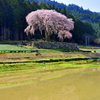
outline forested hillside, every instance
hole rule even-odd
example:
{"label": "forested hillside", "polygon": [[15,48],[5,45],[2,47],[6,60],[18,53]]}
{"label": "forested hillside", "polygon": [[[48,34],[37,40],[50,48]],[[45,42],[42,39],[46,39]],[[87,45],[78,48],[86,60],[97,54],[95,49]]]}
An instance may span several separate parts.
{"label": "forested hillside", "polygon": [[99,39],[100,37],[100,12],[93,12],[89,10],[90,9],[84,10],[83,8],[73,4],[70,5],[69,4],[66,8],[68,12],[82,21],[86,21],[90,23],[94,29],[96,34]]}
{"label": "forested hillside", "polygon": [[[36,31],[34,36],[32,35],[27,36],[25,32],[24,34],[24,29],[26,28],[27,24],[25,19],[26,15],[32,11],[34,11],[38,9],[53,9],[65,15],[69,18],[73,18],[73,19],[75,23],[75,27],[73,31],[71,31],[73,38],[69,40],[67,39],[63,40],[68,42],[68,41],[77,43],[82,44],[91,43],[93,44],[94,39],[96,39],[98,37],[97,30],[94,29],[92,25],[92,24],[93,24],[95,28],[99,28],[98,23],[95,23],[95,26],[94,23],[91,24],[90,22],[85,20],[83,21],[74,15],[70,14],[68,10],[66,9],[66,5],[62,4],[60,4],[54,1],[53,0],[51,4],[41,2],[43,3],[40,2],[41,0],[39,0],[36,2],[32,0],[30,1],[32,2],[25,0],[0,0],[0,40],[22,40],[39,39],[44,39],[44,35],[41,35],[39,31],[38,30]],[[56,35],[52,35],[51,37],[51,41],[59,41],[59,40]],[[49,1],[50,3],[50,0],[42,0],[44,1]],[[59,5],[58,7],[57,4]],[[55,4],[56,3],[56,6]]]}
{"label": "forested hillside", "polygon": [[100,14],[99,13],[90,11],[89,9],[85,10],[81,7],[78,6],[74,4],[71,4],[67,6],[67,11],[78,18],[83,21],[83,20],[93,23],[100,23]]}
{"label": "forested hillside", "polygon": [[83,21],[83,20],[94,23],[95,21],[96,23],[100,22],[100,13],[94,12],[93,12],[88,9],[84,10],[86,9],[83,9],[83,7],[80,7],[74,4],[72,4],[66,5],[62,3],[58,3],[58,2],[51,0],[53,1],[49,0],[30,0],[31,2],[34,1],[38,3],[38,4],[43,3],[52,5],[52,4],[56,7],[58,7],[62,9],[62,8],[66,8],[69,13],[75,16],[79,19]]}
{"label": "forested hillside", "polygon": [[62,3],[58,3],[57,1],[53,0],[30,0],[30,2],[34,1],[39,4],[43,3],[53,5],[56,7],[58,7],[62,9],[62,8],[66,7],[66,5]]}
{"label": "forested hillside", "polygon": [[71,14],[75,17],[76,17],[80,20],[82,21],[86,21],[90,23],[91,23],[91,24],[95,31],[95,33],[99,39],[100,37],[100,12],[93,12],[88,9],[85,10],[85,9],[82,8],[84,7],[80,7],[74,4],[66,5],[62,3],[58,3],[58,2],[51,0],[53,1],[49,0],[29,0],[32,1],[36,1],[39,5],[42,1],[43,2],[46,4],[50,4],[51,5],[52,4],[56,6],[54,7],[58,7],[62,9],[62,8],[66,8],[67,12]]}

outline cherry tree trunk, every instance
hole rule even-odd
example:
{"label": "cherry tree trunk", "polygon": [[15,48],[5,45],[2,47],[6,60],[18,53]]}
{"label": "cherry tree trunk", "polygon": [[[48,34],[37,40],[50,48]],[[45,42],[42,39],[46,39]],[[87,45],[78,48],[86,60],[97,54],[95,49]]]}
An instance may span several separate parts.
{"label": "cherry tree trunk", "polygon": [[46,41],[50,41],[50,34],[45,33],[45,37]]}

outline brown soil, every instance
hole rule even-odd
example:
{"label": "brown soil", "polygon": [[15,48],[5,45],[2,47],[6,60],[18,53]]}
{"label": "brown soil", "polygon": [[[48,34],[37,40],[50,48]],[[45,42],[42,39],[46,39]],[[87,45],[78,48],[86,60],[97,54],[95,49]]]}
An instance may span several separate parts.
{"label": "brown soil", "polygon": [[90,53],[92,52],[86,53],[87,52],[81,53],[72,53],[68,52],[66,53],[42,53],[38,55],[35,54],[37,53],[12,53],[0,54],[0,61],[4,61],[8,60],[6,61],[12,60],[16,60],[16,61],[20,59],[21,60],[29,59],[30,58],[35,59],[39,59],[52,58],[60,58],[73,57],[100,57],[100,53]]}
{"label": "brown soil", "polygon": [[[42,72],[34,73],[34,69],[21,70],[15,71],[9,71],[5,73],[3,72],[0,73],[0,98],[3,100],[95,100],[93,99],[99,100],[100,98],[100,75],[100,68],[80,68],[82,69],[76,68],[78,69],[67,69],[56,71],[51,72],[51,71],[46,72]],[[52,58],[56,58],[75,57],[100,57],[100,53],[71,53],[67,52],[69,53],[41,53],[41,55],[36,56],[36,53],[20,53],[4,54],[0,54],[0,61],[12,61],[32,59]]]}

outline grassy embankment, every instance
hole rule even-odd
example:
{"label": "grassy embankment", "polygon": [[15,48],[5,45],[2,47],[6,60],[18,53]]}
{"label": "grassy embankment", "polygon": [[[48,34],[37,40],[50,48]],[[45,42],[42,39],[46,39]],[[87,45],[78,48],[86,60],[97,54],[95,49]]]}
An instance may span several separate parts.
{"label": "grassy embankment", "polygon": [[[85,60],[86,59],[81,60],[83,59],[80,60],[80,59],[76,61],[75,58],[73,61],[74,56],[72,57],[68,57],[63,60],[67,59],[71,59],[68,61],[62,61],[64,60],[60,61],[62,60],[58,60],[62,58],[56,58],[56,57],[52,59],[50,57],[50,59],[48,58],[44,59],[43,57],[42,61],[41,60],[41,59],[34,60],[32,59],[28,59],[26,60],[30,62],[26,62],[24,63],[22,62],[23,63],[6,63],[7,61],[1,64],[0,65],[0,72],[14,71],[19,70],[34,69],[34,71],[48,71],[59,70],[69,68],[69,69],[74,68],[81,67],[79,68],[84,67],[100,67],[100,60],[99,60],[95,63],[93,59],[89,59]],[[21,51],[25,50],[24,51],[36,50],[37,48],[28,47],[24,46],[25,47],[13,45],[0,45],[0,51],[8,51],[9,54],[9,51],[16,50],[14,51],[23,50]],[[42,53],[60,53],[64,52],[63,50],[59,49],[53,50],[55,49],[39,49],[39,52]],[[90,47],[81,47],[88,50],[96,50],[96,52],[99,48],[94,47],[90,48],[92,47],[88,48]],[[78,51],[74,51],[69,54],[73,55],[73,52],[77,52]],[[83,58],[85,57],[79,56],[77,57],[79,58]],[[34,61],[38,61],[37,60],[42,62],[36,62]],[[56,59],[58,61],[53,61]],[[19,62],[20,60],[19,58],[19,61],[17,60]]]}

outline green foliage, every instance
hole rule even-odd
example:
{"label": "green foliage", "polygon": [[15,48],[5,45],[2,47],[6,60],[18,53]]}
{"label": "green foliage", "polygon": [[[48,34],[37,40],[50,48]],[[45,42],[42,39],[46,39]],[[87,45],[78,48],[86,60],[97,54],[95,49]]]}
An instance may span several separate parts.
{"label": "green foliage", "polygon": [[97,44],[100,44],[100,38],[96,39],[93,41]]}
{"label": "green foliage", "polygon": [[28,48],[27,48],[14,45],[10,45],[6,44],[2,45],[4,44],[0,44],[0,51],[5,51],[8,50],[6,51],[15,50],[17,51],[18,50],[32,50]]}
{"label": "green foliage", "polygon": [[[93,29],[96,31],[94,31],[90,30],[92,31],[92,34],[93,32],[95,37],[95,35],[98,36],[100,39],[100,24],[99,26],[100,20],[100,14],[96,12],[93,12],[89,10],[84,10],[83,8],[73,4],[71,4],[67,6],[67,8],[68,12],[72,14],[74,16],[78,18],[79,20],[87,22],[91,24]],[[89,31],[91,28],[89,26]],[[87,28],[88,28],[88,27],[87,26]]]}
{"label": "green foliage", "polygon": [[[73,31],[70,32],[73,33],[73,38],[70,40],[65,39],[64,41],[67,42],[65,41],[75,42],[80,44],[84,44],[85,39],[83,38],[82,38],[84,34],[86,34],[94,36],[94,35],[100,38],[100,25],[96,22],[99,21],[100,17],[99,19],[100,14],[94,13],[93,13],[89,11],[88,10],[84,12],[83,8],[81,8],[69,5],[68,7],[63,4],[60,4],[54,1],[46,0],[27,0],[0,0],[0,40],[23,40],[27,39],[30,40],[34,38],[35,39],[45,38],[44,37],[44,35],[31,35],[25,36],[27,35],[23,32],[27,25],[26,21],[25,20],[26,15],[32,11],[34,11],[38,9],[54,9],[59,12],[65,15],[69,18],[71,18],[73,19],[75,23],[75,27]],[[56,35],[53,34],[52,37],[51,41],[59,41]],[[92,21],[93,20],[92,24],[88,23]],[[79,10],[83,13],[81,13],[77,10]],[[39,33],[39,31],[34,33]],[[40,2],[43,1],[42,3]],[[76,18],[78,17],[79,19]],[[89,22],[86,22],[87,21]]]}
{"label": "green foliage", "polygon": [[100,14],[95,12],[90,11],[89,9],[85,10],[81,7],[78,6],[74,4],[71,4],[66,7],[68,11],[69,12],[73,15],[77,17],[78,18],[83,21],[83,20],[93,23],[99,23],[100,21]]}
{"label": "green foliage", "polygon": [[29,63],[21,63],[7,64],[3,63],[5,64],[0,64],[0,72],[14,71],[21,70],[34,69],[34,72],[38,72],[49,71],[56,71],[66,69],[82,68],[85,67],[100,67],[100,64],[99,66],[98,62],[92,63],[92,61],[90,60],[85,61],[81,60],[75,61],[77,60],[73,61],[72,59],[72,62],[70,57],[69,59],[71,60],[66,62],[67,61],[60,61],[54,62],[53,60],[49,59],[48,58],[48,63],[44,62],[36,63],[33,62]]}

